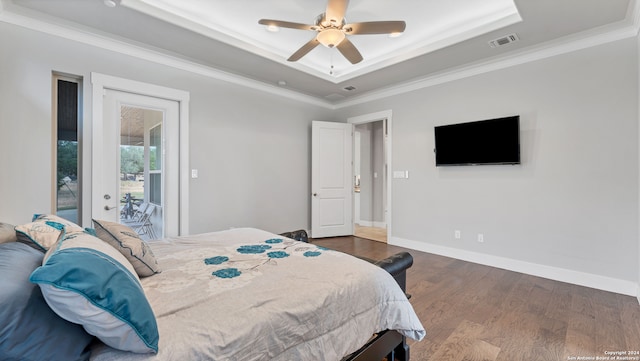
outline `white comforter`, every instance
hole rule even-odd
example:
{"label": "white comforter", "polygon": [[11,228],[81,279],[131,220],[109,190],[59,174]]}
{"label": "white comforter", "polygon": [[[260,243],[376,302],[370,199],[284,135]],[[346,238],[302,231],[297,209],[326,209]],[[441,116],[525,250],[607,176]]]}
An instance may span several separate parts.
{"label": "white comforter", "polygon": [[425,332],[411,305],[392,277],[381,268],[345,254],[285,238],[260,230],[247,228],[168,239],[150,243],[163,272],[141,280],[157,319],[160,337],[158,354],[138,354],[123,352],[101,345],[94,348],[91,359],[95,361],[126,360],[338,360],[358,349],[375,333],[387,329],[393,329],[408,337],[418,340],[424,338]]}

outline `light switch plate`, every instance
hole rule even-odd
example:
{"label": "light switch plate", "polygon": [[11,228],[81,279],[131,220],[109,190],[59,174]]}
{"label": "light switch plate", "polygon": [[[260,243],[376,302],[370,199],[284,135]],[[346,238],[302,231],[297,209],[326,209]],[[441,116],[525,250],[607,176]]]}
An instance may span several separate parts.
{"label": "light switch plate", "polygon": [[400,179],[407,178],[408,172],[409,171],[393,171],[393,178],[398,179]]}

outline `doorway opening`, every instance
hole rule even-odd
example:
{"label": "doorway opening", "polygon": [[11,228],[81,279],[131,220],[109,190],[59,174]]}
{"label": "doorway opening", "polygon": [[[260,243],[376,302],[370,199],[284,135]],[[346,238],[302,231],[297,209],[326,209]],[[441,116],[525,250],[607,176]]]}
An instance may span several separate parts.
{"label": "doorway opening", "polygon": [[389,178],[390,144],[389,128],[390,130],[391,110],[348,119],[348,121],[354,124],[354,157],[353,161],[354,169],[354,236],[386,243],[390,234],[389,227],[390,216],[389,211],[390,185]]}

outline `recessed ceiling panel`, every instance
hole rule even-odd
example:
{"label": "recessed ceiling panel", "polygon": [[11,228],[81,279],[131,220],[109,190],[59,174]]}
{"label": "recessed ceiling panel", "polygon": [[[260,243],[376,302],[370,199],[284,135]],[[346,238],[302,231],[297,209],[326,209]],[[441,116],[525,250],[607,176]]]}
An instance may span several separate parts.
{"label": "recessed ceiling panel", "polygon": [[[601,43],[603,39],[617,39],[637,33],[640,8],[634,0],[409,0],[395,2],[388,0],[351,0],[346,11],[346,22],[406,20],[406,30],[400,38],[390,38],[386,35],[353,35],[348,37],[365,59],[353,66],[337,51],[318,46],[297,62],[286,62],[288,57],[315,35],[310,31],[283,29],[275,33],[268,32],[257,21],[266,18],[312,24],[317,16],[326,10],[326,0],[115,0],[116,7],[106,7],[104,0],[0,0],[0,20],[127,54],[141,54],[159,59],[166,55],[169,64],[184,60],[186,68],[209,69],[214,77],[237,80],[241,85],[254,80],[258,86],[266,85],[283,91],[289,97],[292,92],[334,103],[342,103],[375,91],[395,92],[399,89],[411,89],[423,80],[519,54],[523,55],[555,47],[573,49],[577,40],[580,47]],[[490,42],[515,33],[520,40],[503,46],[491,47]]]}
{"label": "recessed ceiling panel", "polygon": [[332,82],[338,83],[414,57],[422,55],[521,21],[520,16],[513,0],[432,0],[395,2],[391,1],[361,0],[350,0],[345,17],[346,23],[377,21],[401,20],[406,22],[406,31],[399,37],[391,37],[385,34],[375,35],[347,35],[365,59],[357,64],[350,64],[337,49],[318,46],[296,62],[287,62],[287,58],[316,35],[316,31],[281,28],[276,32],[267,31],[266,27],[257,23],[264,18],[313,25],[317,17],[326,11],[326,3],[315,0],[278,0],[266,1],[244,0],[222,1],[198,0],[122,0],[122,5],[225,42]]}

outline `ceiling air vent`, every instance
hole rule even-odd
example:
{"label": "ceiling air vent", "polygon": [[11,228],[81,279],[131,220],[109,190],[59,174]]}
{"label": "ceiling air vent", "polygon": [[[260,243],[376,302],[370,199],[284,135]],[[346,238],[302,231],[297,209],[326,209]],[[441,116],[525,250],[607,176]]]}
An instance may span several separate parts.
{"label": "ceiling air vent", "polygon": [[489,45],[493,48],[506,45],[520,40],[516,33],[513,33],[508,35],[489,41]]}
{"label": "ceiling air vent", "polygon": [[354,86],[347,86],[343,88],[345,91],[352,91],[356,89]]}

